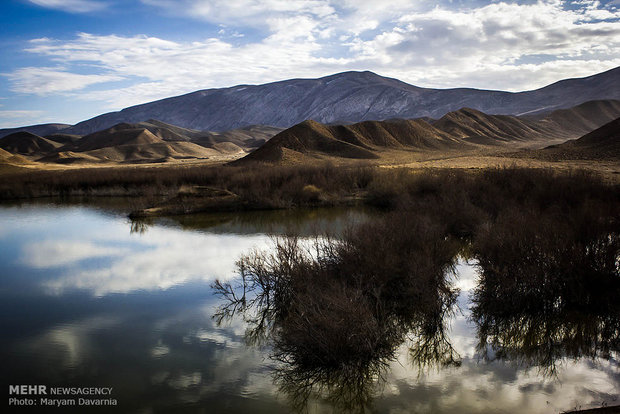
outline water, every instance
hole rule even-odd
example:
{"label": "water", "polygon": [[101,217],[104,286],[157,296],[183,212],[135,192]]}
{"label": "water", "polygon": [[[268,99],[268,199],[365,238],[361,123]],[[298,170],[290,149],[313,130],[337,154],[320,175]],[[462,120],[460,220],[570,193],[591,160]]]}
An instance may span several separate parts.
{"label": "water", "polygon": [[[211,286],[215,279],[232,280],[237,276],[235,262],[251,250],[271,247],[270,233],[294,230],[307,235],[321,228],[337,230],[350,220],[359,220],[366,213],[353,210],[227,214],[132,224],[122,212],[81,206],[26,205],[0,208],[0,298],[4,384],[43,384],[49,387],[113,387],[112,396],[118,403],[113,412],[291,412],[290,398],[272,376],[279,366],[271,357],[271,345],[246,345],[246,326],[240,317],[218,327],[211,317],[222,300],[214,295]],[[460,310],[450,320],[449,341],[461,357],[461,366],[417,368],[408,356],[407,344],[400,345],[397,360],[390,362],[384,380],[373,386],[370,411],[383,413],[468,412],[551,413],[581,407],[619,404],[620,371],[613,353],[610,358],[558,358],[553,376],[538,367],[514,361],[485,361],[476,350],[476,326],[470,317],[470,292],[479,282],[474,265],[460,259],[454,284],[462,290],[457,300]],[[337,412],[329,402],[312,397],[308,406],[310,412]]]}

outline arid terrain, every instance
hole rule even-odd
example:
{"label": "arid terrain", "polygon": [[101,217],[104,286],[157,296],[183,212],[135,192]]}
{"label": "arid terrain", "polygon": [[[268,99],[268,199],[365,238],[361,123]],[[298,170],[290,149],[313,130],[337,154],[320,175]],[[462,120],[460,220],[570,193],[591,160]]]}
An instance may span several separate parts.
{"label": "arid terrain", "polygon": [[[140,200],[136,205],[136,215],[177,214],[200,211],[347,204],[363,199],[387,184],[382,170],[398,169],[410,172],[451,169],[475,172],[489,168],[546,169],[562,174],[582,170],[593,173],[609,183],[620,183],[620,103],[617,88],[612,81],[618,69],[587,77],[565,80],[538,90],[519,94],[469,90],[423,90],[404,83],[365,72],[349,72],[315,80],[285,81],[304,99],[289,103],[296,117],[274,120],[271,112],[241,122],[239,118],[249,107],[231,108],[228,117],[236,128],[216,131],[188,128],[192,123],[181,117],[177,126],[154,118],[175,102],[174,113],[203,111],[209,107],[197,109],[195,99],[187,96],[160,101],[97,117],[74,126],[63,124],[45,124],[0,131],[0,189],[3,200],[55,196],[131,196]],[[378,96],[388,96],[396,90],[412,92],[429,107],[458,92],[469,98],[457,102],[486,110],[440,106],[426,114],[442,116],[402,117],[410,112],[399,105],[378,107]],[[317,101],[328,95],[334,99],[326,101],[325,108],[347,103],[350,115],[333,118],[316,115]],[[233,88],[218,101],[225,106],[233,96],[257,97],[254,88]],[[273,96],[282,91],[282,82],[259,86]],[[561,96],[571,103],[587,97],[599,98],[569,106],[559,103]],[[222,91],[213,90],[197,94],[214,100]],[[355,95],[360,99],[353,107],[348,97]],[[110,119],[122,121],[110,126]],[[318,122],[336,119],[346,121]],[[342,95],[347,90],[354,95]]]}

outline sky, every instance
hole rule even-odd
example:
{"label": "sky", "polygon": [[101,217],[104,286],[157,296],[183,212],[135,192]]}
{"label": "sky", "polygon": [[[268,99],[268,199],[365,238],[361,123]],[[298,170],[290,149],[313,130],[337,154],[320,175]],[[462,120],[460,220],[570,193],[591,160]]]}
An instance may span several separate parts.
{"label": "sky", "polygon": [[453,0],[431,1],[407,0],[1,0],[0,11],[0,128],[55,122],[73,124],[106,112],[202,89],[264,83],[293,78],[314,78],[351,70],[369,70],[383,76],[394,77],[416,86],[439,88],[464,87],[518,91],[535,89],[562,79],[587,76],[620,66],[620,0],[553,0],[505,1]]}

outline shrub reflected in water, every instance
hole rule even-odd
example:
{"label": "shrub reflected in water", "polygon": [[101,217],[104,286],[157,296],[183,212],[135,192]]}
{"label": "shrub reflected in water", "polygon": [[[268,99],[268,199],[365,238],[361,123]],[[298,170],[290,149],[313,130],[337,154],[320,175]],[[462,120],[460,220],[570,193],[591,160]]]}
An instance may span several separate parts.
{"label": "shrub reflected in water", "polygon": [[241,259],[238,264],[241,278],[238,286],[216,281],[215,288],[225,300],[215,317],[220,322],[236,314],[242,314],[249,326],[246,337],[251,344],[268,339],[273,345],[272,358],[278,362],[275,378],[281,389],[290,397],[294,407],[302,410],[310,396],[322,397],[342,410],[363,412],[367,407],[389,363],[396,359],[398,348],[406,342],[413,361],[420,366],[458,364],[459,357],[448,340],[446,333],[448,316],[453,312],[457,294],[449,279],[459,245],[445,236],[446,229],[423,216],[401,212],[370,223],[359,225],[337,240],[327,237],[310,242],[291,237],[277,239],[274,253],[256,252]]}
{"label": "shrub reflected in water", "polygon": [[566,358],[609,358],[620,350],[620,221],[612,216],[602,215],[592,206],[585,206],[568,215],[553,210],[542,213],[535,211],[507,211],[498,217],[496,223],[481,230],[474,247],[480,273],[480,280],[473,297],[473,319],[478,326],[479,350],[487,359],[505,359],[529,366],[537,366],[544,374],[555,374],[559,362]]}

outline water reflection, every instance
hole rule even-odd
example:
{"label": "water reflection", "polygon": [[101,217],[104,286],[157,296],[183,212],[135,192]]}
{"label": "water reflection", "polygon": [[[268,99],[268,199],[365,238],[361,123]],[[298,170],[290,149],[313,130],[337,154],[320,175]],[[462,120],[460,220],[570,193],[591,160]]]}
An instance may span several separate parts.
{"label": "water reflection", "polygon": [[[364,408],[380,413],[411,412],[454,413],[509,412],[520,413],[556,413],[580,406],[618,405],[620,378],[617,361],[598,358],[565,361],[552,378],[496,359],[487,363],[476,356],[477,326],[469,316],[469,293],[478,285],[477,269],[461,260],[457,266],[460,279],[452,281],[451,270],[456,248],[442,238],[434,240],[434,226],[397,221],[386,227],[389,238],[375,236],[381,232],[376,227],[367,229],[365,245],[342,245],[340,251],[347,260],[326,261],[315,269],[341,269],[331,282],[318,271],[305,284],[301,277],[294,278],[300,302],[276,316],[266,335],[254,335],[263,346],[246,346],[248,324],[237,317],[227,326],[216,326],[211,317],[222,301],[214,296],[209,284],[218,277],[224,284],[237,274],[235,261],[253,248],[266,248],[271,241],[260,225],[272,226],[261,217],[252,225],[251,214],[225,217],[221,223],[185,231],[177,221],[157,221],[144,233],[132,233],[126,217],[79,206],[0,208],[0,328],[4,334],[0,349],[4,364],[2,383],[45,384],[52,386],[112,386],[121,405],[118,412],[252,412],[289,413],[291,409],[282,390],[298,402],[309,396],[311,412],[337,412],[348,404],[352,411]],[[335,337],[319,342],[350,352],[345,340],[361,326],[365,335],[353,336],[355,348],[367,349],[375,357],[384,355],[376,376],[364,358],[345,357],[349,371],[332,359],[328,369],[321,371],[319,358],[304,358],[298,341],[308,329],[316,337]],[[284,361],[273,359],[273,337],[289,338],[282,343],[297,353]],[[336,227],[348,216],[334,217],[329,214],[306,221],[301,227],[311,229],[314,221]],[[327,347],[307,343],[306,347],[329,361]],[[317,372],[310,387],[296,376],[296,372]],[[387,254],[396,244],[407,246],[405,250],[424,253]],[[284,377],[273,384],[273,373],[282,372],[297,381],[287,383]],[[389,273],[379,274],[373,270],[378,260],[383,260]],[[456,301],[462,312],[455,312],[454,287],[462,289]],[[344,319],[319,318],[339,312],[343,308]],[[321,382],[329,373],[346,381]],[[417,308],[411,332],[402,333]],[[290,360],[297,363],[298,370],[284,370]],[[253,298],[257,291],[246,293],[246,299]],[[409,229],[410,238],[397,229]],[[300,239],[299,243],[307,247],[313,244]]]}
{"label": "water reflection", "polygon": [[397,359],[399,348],[405,342],[411,363],[419,367],[460,365],[460,358],[449,341],[446,330],[449,318],[453,315],[458,292],[449,279],[457,246],[442,236],[442,228],[416,216],[390,216],[389,218],[363,224],[339,240],[327,238],[305,243],[294,237],[280,239],[272,252],[256,252],[238,261],[240,278],[235,285],[218,281],[214,286],[224,301],[214,316],[219,323],[240,314],[249,327],[246,333],[246,341],[253,344],[268,340],[273,346],[270,357],[278,363],[273,375],[281,391],[287,395],[297,410],[304,410],[310,398],[324,399],[340,411],[363,412],[370,408],[374,394],[383,384],[389,364]]}
{"label": "water reflection", "polygon": [[598,220],[586,217],[574,217],[570,220],[553,214],[536,215],[526,212],[512,212],[497,219],[496,225],[485,229],[480,235],[475,248],[480,271],[480,281],[474,292],[472,317],[477,326],[480,351],[487,360],[508,360],[530,367],[538,367],[543,374],[556,375],[558,364],[566,359],[599,358],[609,359],[617,356],[620,349],[620,227],[617,220]]}

